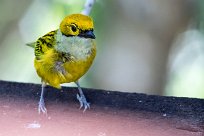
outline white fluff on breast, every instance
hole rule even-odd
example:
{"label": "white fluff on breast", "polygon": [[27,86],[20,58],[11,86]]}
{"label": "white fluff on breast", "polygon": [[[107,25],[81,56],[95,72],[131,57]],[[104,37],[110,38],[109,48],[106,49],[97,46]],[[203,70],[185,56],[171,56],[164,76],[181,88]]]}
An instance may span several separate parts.
{"label": "white fluff on breast", "polygon": [[55,49],[60,52],[67,53],[71,54],[75,59],[85,59],[91,55],[91,51],[93,47],[93,43],[92,39],[86,38],[75,36],[68,37],[64,35],[63,36],[59,30],[57,33],[56,40],[56,44]]}

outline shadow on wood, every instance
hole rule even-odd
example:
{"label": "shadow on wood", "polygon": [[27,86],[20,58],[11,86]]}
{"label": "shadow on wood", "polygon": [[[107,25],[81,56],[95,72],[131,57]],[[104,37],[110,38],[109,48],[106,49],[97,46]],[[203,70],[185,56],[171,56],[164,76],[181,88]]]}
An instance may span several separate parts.
{"label": "shadow on wood", "polygon": [[[0,128],[0,135],[14,135],[15,133],[19,133],[19,135],[38,135],[48,134],[52,136],[57,135],[69,134],[73,136],[75,135],[92,136],[92,135],[99,136],[122,136],[126,135],[131,136],[137,135],[148,136],[160,136],[158,135],[166,136],[179,135],[191,136],[196,135],[201,136],[204,131],[204,100],[191,98],[168,97],[142,94],[132,93],[125,93],[113,91],[91,89],[83,88],[83,90],[88,100],[91,104],[91,109],[83,113],[83,111],[78,109],[79,108],[79,104],[76,98],[78,91],[76,87],[63,87],[61,91],[51,87],[46,87],[45,99],[48,111],[48,116],[38,115],[37,110],[37,106],[40,94],[41,85],[35,84],[0,81],[0,105],[2,113],[0,120],[4,121],[5,126]],[[57,132],[53,134],[52,130]]]}

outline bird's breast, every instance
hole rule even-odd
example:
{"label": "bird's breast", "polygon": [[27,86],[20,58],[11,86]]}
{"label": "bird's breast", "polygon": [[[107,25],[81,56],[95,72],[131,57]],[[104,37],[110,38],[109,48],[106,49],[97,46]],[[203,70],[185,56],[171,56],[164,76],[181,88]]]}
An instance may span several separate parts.
{"label": "bird's breast", "polygon": [[94,39],[78,37],[70,37],[62,36],[60,42],[58,42],[55,48],[58,52],[63,52],[61,53],[69,54],[70,58],[68,61],[63,64],[64,70],[71,74],[73,78],[70,80],[75,81],[79,79],[79,78],[85,74],[91,65],[95,57],[96,53],[96,48]]}
{"label": "bird's breast", "polygon": [[92,55],[93,50],[95,50],[95,43],[94,39],[78,37],[78,36],[69,37],[62,35],[61,40],[58,42],[57,43],[56,47],[55,47],[57,51],[67,54],[70,54],[74,59],[79,60],[84,60],[91,55]]}

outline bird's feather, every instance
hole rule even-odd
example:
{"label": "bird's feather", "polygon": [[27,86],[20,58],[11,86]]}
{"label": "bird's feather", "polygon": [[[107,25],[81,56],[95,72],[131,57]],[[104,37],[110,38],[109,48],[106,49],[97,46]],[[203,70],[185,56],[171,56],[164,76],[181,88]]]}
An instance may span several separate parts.
{"label": "bird's feather", "polygon": [[35,55],[37,59],[40,59],[43,54],[50,49],[53,48],[54,44],[55,45],[56,38],[55,40],[55,35],[57,31],[57,30],[53,31],[52,31],[39,38],[36,42],[35,47]]}

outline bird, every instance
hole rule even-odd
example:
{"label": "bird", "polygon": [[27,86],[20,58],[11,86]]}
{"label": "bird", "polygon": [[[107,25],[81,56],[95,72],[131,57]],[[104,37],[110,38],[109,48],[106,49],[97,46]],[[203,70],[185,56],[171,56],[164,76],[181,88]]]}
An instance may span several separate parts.
{"label": "bird", "polygon": [[46,86],[49,85],[57,89],[61,89],[61,84],[73,82],[77,85],[79,93],[77,94],[77,98],[80,104],[80,108],[84,107],[84,111],[90,108],[90,104],[87,100],[81,88],[78,80],[86,73],[92,64],[96,55],[96,44],[94,32],[94,24],[92,18],[89,16],[81,14],[72,14],[65,17],[61,22],[58,29],[49,32],[43,36],[39,38],[34,42],[26,44],[29,46],[34,47],[34,52],[35,56],[34,61],[34,66],[38,75],[41,79],[42,86],[40,98],[38,105],[38,113],[48,113],[45,105],[44,96],[44,91]]}

